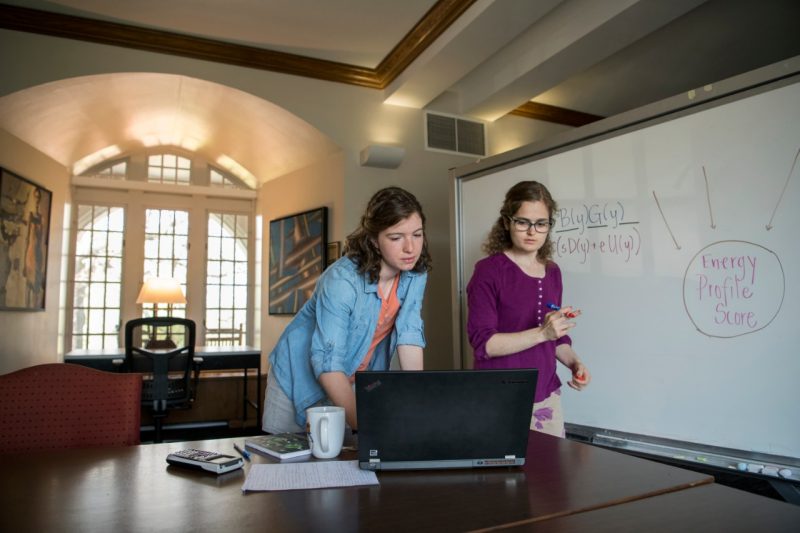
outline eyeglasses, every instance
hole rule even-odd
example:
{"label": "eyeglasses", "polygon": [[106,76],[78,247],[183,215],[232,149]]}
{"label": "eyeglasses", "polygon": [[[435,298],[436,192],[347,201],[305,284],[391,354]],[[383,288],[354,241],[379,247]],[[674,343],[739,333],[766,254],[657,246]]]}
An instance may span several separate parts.
{"label": "eyeglasses", "polygon": [[517,231],[522,232],[527,232],[533,227],[536,233],[548,233],[555,222],[553,219],[540,219],[533,222],[527,219],[514,217],[507,217],[511,223],[512,227]]}

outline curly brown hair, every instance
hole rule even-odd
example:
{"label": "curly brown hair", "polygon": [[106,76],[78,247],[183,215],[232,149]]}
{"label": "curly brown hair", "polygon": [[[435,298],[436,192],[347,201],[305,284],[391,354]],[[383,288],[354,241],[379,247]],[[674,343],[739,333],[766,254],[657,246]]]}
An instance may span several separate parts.
{"label": "curly brown hair", "polygon": [[[487,238],[482,246],[483,251],[489,256],[512,248],[508,218],[514,216],[524,201],[534,202],[541,201],[546,205],[550,218],[557,209],[557,204],[546,187],[537,181],[523,181],[516,184],[507,191],[499,216],[490,231]],[[537,253],[537,258],[545,262],[551,261],[553,250],[552,241],[548,232],[545,242]]]}
{"label": "curly brown hair", "polygon": [[[374,244],[380,232],[397,224],[415,213],[419,215],[422,221],[424,231],[425,217],[421,205],[413,194],[399,187],[387,187],[376,192],[369,201],[358,228],[347,237],[344,250],[345,255],[355,261],[359,272],[367,275],[371,283],[377,283],[381,267],[381,256],[379,248]],[[423,246],[419,259],[412,270],[416,272],[427,272],[431,270],[431,259],[428,249],[427,235],[423,232]]]}

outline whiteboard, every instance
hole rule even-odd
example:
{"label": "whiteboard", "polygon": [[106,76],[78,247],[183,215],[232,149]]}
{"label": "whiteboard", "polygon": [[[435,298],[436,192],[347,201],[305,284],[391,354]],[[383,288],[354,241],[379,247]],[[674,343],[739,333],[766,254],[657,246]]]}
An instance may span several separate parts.
{"label": "whiteboard", "polygon": [[[614,131],[602,133],[602,122],[587,134],[577,129],[572,140],[532,146],[454,170],[454,269],[462,361],[468,366],[473,357],[463,328],[467,311],[464,289],[481,254],[481,245],[497,216],[507,189],[520,180],[537,180],[546,184],[559,205],[552,237],[564,280],[564,304],[579,307],[583,313],[571,334],[574,348],[593,374],[592,384],[582,393],[562,388],[567,423],[749,452],[800,458],[800,135],[800,78],[796,61],[705,89],[706,97],[688,94],[608,122]],[[731,89],[742,81],[776,73],[783,79],[753,88]],[[673,114],[663,112],[665,105],[681,108]]]}

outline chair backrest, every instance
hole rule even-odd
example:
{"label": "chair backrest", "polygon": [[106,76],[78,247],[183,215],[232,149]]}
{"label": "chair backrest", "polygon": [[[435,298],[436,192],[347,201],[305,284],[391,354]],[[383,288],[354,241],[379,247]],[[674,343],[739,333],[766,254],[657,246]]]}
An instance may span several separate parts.
{"label": "chair backrest", "polygon": [[193,320],[176,317],[148,317],[129,320],[125,327],[125,359],[123,367],[125,371],[144,373],[146,379],[150,378],[145,387],[146,392],[142,398],[142,404],[150,406],[154,411],[163,411],[168,407],[188,403],[192,396],[190,379],[194,356],[196,333],[196,326]]}
{"label": "chair backrest", "polygon": [[138,374],[118,374],[67,363],[53,363],[33,366],[0,376],[0,453],[9,453],[99,446],[139,444],[140,438],[142,377]]}

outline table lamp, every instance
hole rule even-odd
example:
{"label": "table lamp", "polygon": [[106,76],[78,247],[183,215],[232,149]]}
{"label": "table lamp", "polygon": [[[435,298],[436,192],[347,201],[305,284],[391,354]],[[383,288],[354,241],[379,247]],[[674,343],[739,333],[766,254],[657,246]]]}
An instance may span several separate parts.
{"label": "table lamp", "polygon": [[[187,301],[184,295],[181,287],[177,280],[170,278],[151,277],[145,280],[136,301],[137,304],[154,303],[154,317],[158,317],[158,303],[167,304],[167,316],[171,315],[171,306],[174,304],[185,304]],[[169,331],[167,334],[167,338],[160,340],[155,339],[155,332],[154,330],[153,337],[147,344],[146,348],[175,348],[175,344],[169,337]]]}

